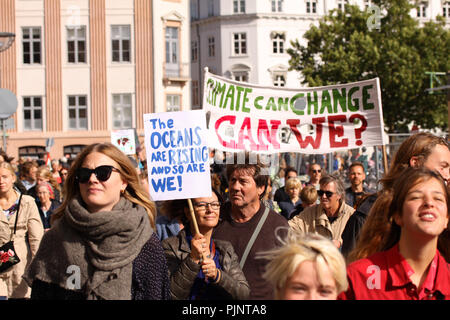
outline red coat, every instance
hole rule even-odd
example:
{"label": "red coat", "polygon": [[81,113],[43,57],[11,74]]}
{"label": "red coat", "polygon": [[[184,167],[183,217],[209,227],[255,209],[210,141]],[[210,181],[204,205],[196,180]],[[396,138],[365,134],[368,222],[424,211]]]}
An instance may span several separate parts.
{"label": "red coat", "polygon": [[397,244],[387,251],[379,252],[365,259],[359,260],[349,265],[347,269],[347,274],[349,282],[349,287],[347,291],[340,294],[338,299],[345,300],[433,300],[441,299],[450,300],[450,266],[437,250],[428,272],[427,276],[419,291],[417,287],[412,282],[409,277],[414,272],[407,262],[401,255]]}

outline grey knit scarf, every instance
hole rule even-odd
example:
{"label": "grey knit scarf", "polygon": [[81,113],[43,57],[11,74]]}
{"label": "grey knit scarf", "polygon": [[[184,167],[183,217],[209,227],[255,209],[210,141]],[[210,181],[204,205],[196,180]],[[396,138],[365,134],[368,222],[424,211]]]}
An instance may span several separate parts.
{"label": "grey knit scarf", "polygon": [[66,289],[81,290],[88,300],[104,299],[123,300],[131,300],[132,270],[132,263],[152,234],[152,230],[146,210],[142,207],[136,205],[122,197],[111,211],[90,213],[84,208],[80,199],[73,199],[66,208],[63,218],[44,235],[37,253],[32,262],[26,271],[24,278],[30,286],[35,278],[45,282],[56,284]]}

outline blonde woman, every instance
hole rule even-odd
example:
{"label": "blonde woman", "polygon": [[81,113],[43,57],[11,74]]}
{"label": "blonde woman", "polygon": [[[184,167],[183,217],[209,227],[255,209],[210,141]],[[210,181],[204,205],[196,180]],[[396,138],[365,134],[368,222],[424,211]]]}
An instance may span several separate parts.
{"label": "blonde woman", "polygon": [[0,206],[2,210],[0,214],[0,246],[10,241],[14,231],[15,220],[17,216],[17,228],[14,237],[14,246],[20,262],[7,271],[0,274],[0,296],[10,298],[29,298],[31,290],[22,278],[26,267],[38,250],[39,245],[44,232],[38,209],[33,198],[26,195],[22,195],[19,209],[19,201],[21,194],[13,188],[16,180],[16,175],[12,166],[5,161],[0,164]]}
{"label": "blonde woman", "polygon": [[339,251],[330,240],[316,234],[302,234],[291,229],[284,241],[283,246],[277,248],[266,252],[260,253],[260,257],[269,260],[263,277],[275,287],[274,298],[278,300],[336,300],[339,294],[347,289],[348,285],[347,281],[345,260]]}
{"label": "blonde woman", "polygon": [[282,201],[278,203],[280,210],[281,208],[281,213],[285,218],[289,220],[292,213],[296,208],[296,207],[301,205],[302,202],[300,198],[300,191],[302,190],[302,186],[300,180],[295,177],[287,180],[285,187],[285,192],[289,197],[289,201]]}
{"label": "blonde woman", "polygon": [[[31,299],[121,300],[169,299],[169,284],[167,264],[162,247],[154,231],[155,223],[155,207],[149,198],[130,159],[116,147],[109,143],[99,143],[88,146],[78,155],[70,169],[64,188],[65,197],[63,203],[51,217],[52,228],[45,234],[38,252],[26,273],[25,278],[32,289]],[[78,276],[78,281],[72,282],[74,271]]]}

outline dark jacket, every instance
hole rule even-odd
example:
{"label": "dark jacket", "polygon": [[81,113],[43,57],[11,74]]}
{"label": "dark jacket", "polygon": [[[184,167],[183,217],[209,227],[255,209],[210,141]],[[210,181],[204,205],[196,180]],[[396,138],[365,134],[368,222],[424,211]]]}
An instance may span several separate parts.
{"label": "dark jacket", "polygon": [[39,199],[35,199],[36,204],[39,210],[39,212],[44,229],[48,229],[51,227],[51,223],[50,222],[51,216],[54,212],[61,204],[60,202],[53,199],[52,201],[51,199],[51,205],[49,209],[45,215],[41,207],[41,201],[40,203]]}
{"label": "dark jacket", "polygon": [[[232,246],[228,241],[218,240],[214,239],[215,247],[219,254],[219,262],[222,267],[221,274],[221,278],[217,284],[204,285],[198,295],[198,300],[233,299],[241,300],[247,299],[250,293],[250,288],[240,267],[238,258]],[[201,266],[193,261],[190,257],[190,246],[186,238],[186,230],[182,229],[177,236],[167,238],[162,243],[167,259],[170,276],[172,299],[183,300],[189,299],[190,292],[196,278],[201,268]]]}
{"label": "dark jacket", "polygon": [[349,218],[342,234],[342,238],[343,242],[341,250],[342,254],[346,257],[351,251],[355,246],[359,234],[373,204],[377,198],[377,194],[375,193],[362,200],[353,215]]}
{"label": "dark jacket", "polygon": [[[166,300],[170,299],[170,291],[167,265],[164,254],[156,233],[154,232],[133,262],[132,269],[132,277],[131,300]],[[54,284],[35,279],[32,285],[31,299],[42,300],[86,300],[82,292],[66,289]],[[152,260],[152,264],[147,262]]]}

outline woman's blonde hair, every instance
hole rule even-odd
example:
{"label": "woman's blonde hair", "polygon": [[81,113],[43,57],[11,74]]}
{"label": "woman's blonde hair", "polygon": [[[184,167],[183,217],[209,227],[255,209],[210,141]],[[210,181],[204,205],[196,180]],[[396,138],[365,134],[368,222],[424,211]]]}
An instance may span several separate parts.
{"label": "woman's blonde hair", "polygon": [[300,180],[297,178],[291,178],[287,180],[285,184],[285,189],[286,191],[291,189],[293,188],[297,188],[301,190],[302,189],[302,185]]}
{"label": "woman's blonde hair", "polygon": [[96,152],[103,154],[115,161],[119,165],[118,169],[123,180],[127,182],[127,186],[122,196],[134,203],[143,206],[147,211],[150,221],[151,226],[155,229],[155,221],[156,211],[154,203],[150,200],[147,193],[142,185],[139,177],[130,159],[121,151],[116,147],[110,143],[97,143],[88,146],[77,156],[69,170],[64,187],[64,199],[62,204],[55,212],[52,216],[52,220],[61,218],[63,216],[65,209],[72,199],[80,195],[79,185],[76,179],[76,172],[82,165],[85,158],[90,154]]}
{"label": "woman's blonde hair", "polygon": [[259,253],[259,257],[269,260],[264,273],[263,277],[273,285],[275,289],[275,299],[282,299],[283,291],[287,281],[294,273],[300,264],[305,261],[312,261],[316,263],[320,282],[323,278],[323,271],[327,268],[331,271],[332,275],[335,280],[338,294],[347,290],[348,285],[345,259],[339,251],[331,241],[320,235],[314,234],[304,234],[289,228],[287,236],[284,240],[279,239],[283,244],[282,246],[265,252]]}
{"label": "woman's blonde hair", "polygon": [[6,169],[11,172],[12,175],[14,179],[13,183],[14,182],[17,180],[17,177],[14,169],[12,165],[8,162],[4,161],[5,162],[0,162],[0,168]]}

